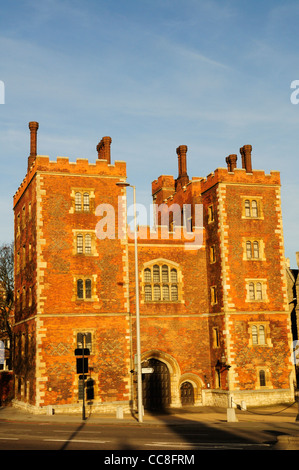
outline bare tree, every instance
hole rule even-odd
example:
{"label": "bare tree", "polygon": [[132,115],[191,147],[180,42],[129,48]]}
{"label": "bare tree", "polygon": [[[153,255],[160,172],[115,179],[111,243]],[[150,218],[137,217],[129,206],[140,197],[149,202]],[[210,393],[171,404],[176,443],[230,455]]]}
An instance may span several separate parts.
{"label": "bare tree", "polygon": [[12,364],[13,327],[12,322],[13,318],[14,300],[14,245],[12,241],[10,244],[2,244],[0,247],[0,334],[4,337],[8,337],[10,342],[9,359],[9,363]]}

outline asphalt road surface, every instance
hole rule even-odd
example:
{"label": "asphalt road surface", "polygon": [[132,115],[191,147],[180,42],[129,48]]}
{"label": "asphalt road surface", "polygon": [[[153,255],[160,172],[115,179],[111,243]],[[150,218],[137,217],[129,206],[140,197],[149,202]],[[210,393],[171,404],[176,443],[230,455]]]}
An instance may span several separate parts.
{"label": "asphalt road surface", "polygon": [[61,423],[0,421],[0,450],[97,450],[134,451],[145,450],[155,454],[155,451],[171,451],[184,455],[184,451],[193,452],[200,450],[271,450],[277,441],[277,436],[293,432],[298,429],[298,424],[286,423],[268,427],[265,423],[223,423],[218,425],[201,423],[189,425],[145,425],[137,426],[117,424],[92,424],[87,421],[81,423]]}

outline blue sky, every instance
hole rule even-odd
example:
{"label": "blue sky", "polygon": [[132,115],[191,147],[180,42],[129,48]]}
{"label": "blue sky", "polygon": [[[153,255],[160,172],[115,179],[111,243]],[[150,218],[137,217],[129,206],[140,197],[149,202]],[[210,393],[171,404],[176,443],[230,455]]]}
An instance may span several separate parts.
{"label": "blue sky", "polygon": [[112,136],[112,161],[124,159],[127,163],[128,182],[136,185],[138,202],[147,205],[151,203],[151,182],[161,174],[177,175],[177,145],[188,145],[188,176],[205,176],[218,167],[225,167],[225,157],[233,152],[239,154],[239,148],[245,144],[252,144],[253,169],[281,171],[283,218],[286,256],[290,258],[292,267],[296,267],[295,253],[298,249],[299,213],[297,198],[299,166],[299,106],[291,103],[291,82],[299,79],[298,43],[299,1],[190,0],[12,0],[0,5],[0,78],[5,84],[5,104],[0,104],[0,157],[1,161],[0,210],[0,244],[13,239],[12,198],[25,174],[29,152],[29,121],[39,121],[38,152],[55,160],[57,156],[68,156],[72,162],[81,157],[93,161],[97,158],[96,145],[104,135]]}

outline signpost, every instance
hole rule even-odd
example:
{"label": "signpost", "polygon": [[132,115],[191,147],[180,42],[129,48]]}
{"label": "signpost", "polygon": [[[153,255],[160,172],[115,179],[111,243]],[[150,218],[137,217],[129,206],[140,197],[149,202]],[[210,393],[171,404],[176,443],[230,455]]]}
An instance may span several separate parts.
{"label": "signpost", "polygon": [[[79,348],[75,349],[75,356],[80,356],[76,358],[77,366],[77,374],[82,374],[83,388],[83,395],[82,414],[82,419],[84,420],[86,419],[85,414],[85,375],[88,371],[88,357],[84,357],[90,355],[90,353],[89,349],[84,347],[85,340],[86,334],[83,333],[82,336],[83,344],[83,348]],[[80,375],[79,378],[81,378]]]}

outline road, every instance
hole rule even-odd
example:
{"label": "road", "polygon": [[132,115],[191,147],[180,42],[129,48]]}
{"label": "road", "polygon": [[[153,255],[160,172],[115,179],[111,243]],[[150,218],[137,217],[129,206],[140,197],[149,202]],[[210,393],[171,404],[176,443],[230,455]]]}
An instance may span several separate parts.
{"label": "road", "polygon": [[284,423],[286,424],[267,425],[263,423],[224,423],[212,424],[201,423],[189,425],[150,425],[92,424],[87,421],[81,423],[61,423],[6,421],[0,421],[0,450],[81,450],[132,451],[146,450],[155,453],[155,451],[174,451],[179,454],[185,451],[212,450],[271,450],[276,441],[277,436],[289,433],[297,434],[298,424]]}

